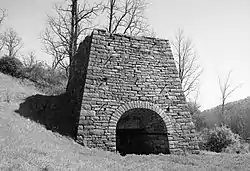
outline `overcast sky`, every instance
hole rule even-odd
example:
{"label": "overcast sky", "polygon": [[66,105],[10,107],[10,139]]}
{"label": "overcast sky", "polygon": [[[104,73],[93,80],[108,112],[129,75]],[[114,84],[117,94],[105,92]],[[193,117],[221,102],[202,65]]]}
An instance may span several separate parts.
{"label": "overcast sky", "polygon": [[[150,4],[146,13],[149,23],[153,28],[156,33],[156,37],[167,39],[171,39],[178,28],[184,29],[185,35],[192,39],[199,58],[198,61],[204,70],[200,82],[200,93],[198,101],[202,110],[217,106],[220,102],[220,94],[218,81],[218,77],[225,78],[230,70],[232,70],[231,79],[231,83],[234,87],[241,83],[243,85],[236,90],[228,100],[229,101],[238,100],[250,96],[250,5],[250,0],[149,0]],[[52,13],[52,8],[53,4],[65,0],[0,0],[0,7],[7,9],[8,16],[4,23],[1,31],[8,27],[14,28],[20,35],[23,38],[24,48],[21,53],[25,54],[29,51],[35,51],[38,59],[49,61],[51,58],[40,50],[43,46],[40,42],[39,35],[45,27],[46,21],[46,15]]]}

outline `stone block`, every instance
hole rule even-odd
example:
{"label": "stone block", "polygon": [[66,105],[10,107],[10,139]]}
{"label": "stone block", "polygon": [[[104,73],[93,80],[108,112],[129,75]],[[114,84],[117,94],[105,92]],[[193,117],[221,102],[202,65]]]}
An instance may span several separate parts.
{"label": "stone block", "polygon": [[95,135],[104,135],[104,130],[100,129],[93,129],[88,131],[90,132],[88,133]]}
{"label": "stone block", "polygon": [[94,117],[96,114],[96,112],[92,110],[82,110],[81,113],[81,115],[86,116]]}

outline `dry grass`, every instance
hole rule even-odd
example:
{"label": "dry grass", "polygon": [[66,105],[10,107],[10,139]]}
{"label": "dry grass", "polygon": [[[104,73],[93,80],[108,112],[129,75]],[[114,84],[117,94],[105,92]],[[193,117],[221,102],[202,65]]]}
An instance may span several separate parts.
{"label": "dry grass", "polygon": [[35,85],[31,82],[25,79],[23,80],[19,79],[6,75],[5,75],[0,72],[0,104],[1,102],[14,103],[18,103],[25,98],[31,95],[38,93],[38,92],[35,87]]}
{"label": "dry grass", "polygon": [[[250,170],[250,155],[248,154],[243,155],[229,154],[205,153],[198,155],[177,156],[175,155],[150,155],[146,156],[130,155],[123,157],[117,154],[96,149],[91,149],[81,146],[68,138],[47,130],[42,126],[34,122],[20,116],[14,112],[18,107],[23,98],[37,93],[33,86],[28,83],[20,84],[18,80],[14,80],[10,77],[4,75],[0,73],[0,159],[0,170],[26,170],[30,171],[37,170],[75,170],[98,171],[110,171],[115,170],[119,171],[128,170],[153,170],[151,171],[169,170]],[[9,101],[6,99],[6,90],[10,92]]]}

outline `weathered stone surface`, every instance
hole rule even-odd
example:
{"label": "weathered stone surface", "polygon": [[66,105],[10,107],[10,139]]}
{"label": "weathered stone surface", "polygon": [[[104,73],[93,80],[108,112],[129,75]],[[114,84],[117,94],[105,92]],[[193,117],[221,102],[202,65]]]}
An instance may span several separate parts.
{"label": "weathered stone surface", "polygon": [[89,132],[90,134],[95,135],[103,135],[104,134],[104,130],[98,129],[91,129]]}
{"label": "weathered stone surface", "polygon": [[[128,129],[130,123],[131,128],[135,128],[136,124],[138,128],[150,131],[161,130],[156,127],[163,123],[164,127],[163,131],[161,135],[148,135],[148,139],[145,139],[144,143],[151,146],[155,152],[160,153],[164,149],[169,149],[171,153],[179,153],[187,151],[187,150],[197,152],[197,139],[195,137],[194,127],[187,109],[186,104],[185,97],[182,91],[180,81],[168,40],[159,39],[144,37],[134,37],[118,34],[109,34],[102,30],[94,30],[91,35],[86,38],[80,45],[76,56],[73,60],[72,68],[70,72],[70,79],[67,91],[71,94],[72,98],[76,98],[82,102],[77,136],[77,142],[92,147],[97,147],[113,151],[117,150],[117,136],[118,122],[124,124],[120,127]],[[143,115],[137,115],[137,122],[134,115],[129,118],[133,121],[120,121],[123,115],[135,109],[146,109],[156,113],[157,117],[154,114],[143,119]],[[154,140],[149,142],[150,137]]]}

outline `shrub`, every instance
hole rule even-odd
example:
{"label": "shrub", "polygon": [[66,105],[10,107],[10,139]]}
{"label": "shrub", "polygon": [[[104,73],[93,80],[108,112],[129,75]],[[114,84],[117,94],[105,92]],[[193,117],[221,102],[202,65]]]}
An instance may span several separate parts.
{"label": "shrub", "polygon": [[64,71],[62,70],[56,69],[53,69],[44,62],[36,60],[35,55],[34,53],[30,53],[28,56],[23,58],[24,70],[25,70],[26,78],[27,78],[35,82],[37,87],[41,91],[46,94],[51,95],[57,95],[62,93],[65,92],[66,83],[67,81],[67,77]]}
{"label": "shrub", "polygon": [[38,82],[41,80],[43,80],[44,74],[44,69],[43,64],[42,62],[38,62],[36,63],[30,67],[25,67],[24,70],[27,77],[29,79],[33,81]]}
{"label": "shrub", "polygon": [[44,93],[48,95],[59,95],[65,93],[66,89],[66,83],[64,84],[53,86],[48,86],[40,87],[40,90]]}
{"label": "shrub", "polygon": [[222,126],[220,127],[216,127],[212,129],[204,129],[201,133],[200,132],[201,136],[199,145],[201,149],[203,149],[216,152],[221,152],[226,148],[231,145],[233,145],[239,143],[240,143],[240,139],[239,135],[233,133],[230,128],[225,127],[227,126]]}
{"label": "shrub", "polygon": [[202,150],[207,150],[206,143],[208,139],[209,131],[209,129],[207,128],[206,128],[202,129],[202,130],[198,132],[197,131],[198,135],[197,138],[198,136],[198,141],[199,149]]}
{"label": "shrub", "polygon": [[65,92],[66,82],[67,84],[67,78],[64,74],[57,70],[53,70],[48,67],[45,66],[40,64],[37,64],[31,71],[26,73],[28,78],[29,79],[36,82],[36,86],[40,89],[39,90],[46,94],[51,95],[58,95]]}
{"label": "shrub", "polygon": [[227,147],[228,148],[223,149],[223,152],[228,153],[235,153],[239,154],[240,153],[242,154],[249,153],[249,152],[250,145],[247,143],[234,143],[236,144],[232,144]]}
{"label": "shrub", "polygon": [[43,76],[44,81],[48,83],[50,85],[60,85],[64,82],[68,80],[67,79],[66,74],[59,70],[54,70],[49,67],[46,67],[45,71],[44,72],[44,78]]}
{"label": "shrub", "polygon": [[11,57],[5,56],[1,58],[0,59],[0,72],[4,73],[5,74],[11,75],[11,76],[20,78],[21,77],[24,75],[23,66],[22,62],[18,59],[14,57]]}

